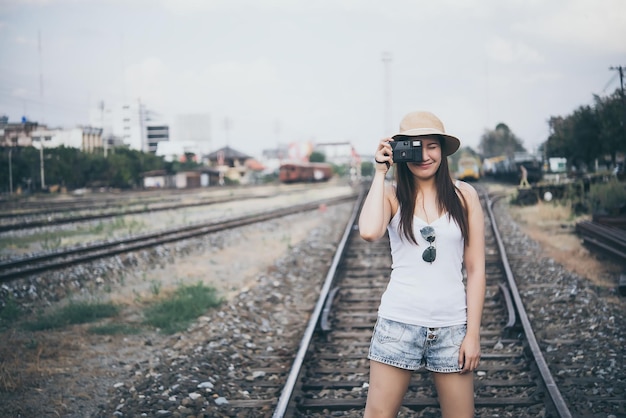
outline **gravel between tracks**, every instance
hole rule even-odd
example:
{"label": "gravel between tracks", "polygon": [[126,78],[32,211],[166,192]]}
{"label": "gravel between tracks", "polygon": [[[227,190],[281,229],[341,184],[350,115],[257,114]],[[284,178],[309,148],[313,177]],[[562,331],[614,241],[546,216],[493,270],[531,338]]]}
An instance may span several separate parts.
{"label": "gravel between tracks", "polygon": [[[77,327],[60,332],[33,335],[11,330],[5,332],[1,339],[24,352],[34,351],[40,353],[21,363],[22,372],[11,376],[21,389],[12,391],[0,390],[0,407],[6,416],[123,417],[155,416],[210,417],[228,416],[217,404],[231,397],[242,398],[242,389],[229,385],[229,376],[243,376],[254,367],[258,353],[296,351],[299,337],[331,259],[333,251],[351,209],[348,204],[328,208],[314,216],[304,216],[225,233],[193,248],[163,248],[130,260],[137,270],[156,262],[160,276],[179,273],[170,269],[174,257],[195,271],[200,260],[212,257],[197,248],[210,245],[231,250],[227,258],[212,258],[216,282],[241,278],[219,288],[229,294],[229,302],[201,318],[185,332],[168,337],[152,332],[121,337],[100,337],[87,334],[83,328]],[[579,383],[561,389],[575,417],[626,417],[623,400],[626,394],[626,339],[625,302],[617,296],[614,285],[600,285],[569,270],[545,255],[546,251],[526,234],[526,229],[515,221],[504,203],[498,203],[496,212],[519,288],[523,295],[533,325],[542,331],[537,336],[558,380],[577,378]],[[294,231],[307,221],[312,222],[301,237],[291,237],[288,245],[277,245],[287,239],[277,231]],[[255,246],[254,263],[246,264],[238,254],[255,242],[266,242],[261,246]],[[271,416],[270,411],[250,411],[250,416]],[[7,363],[4,358],[0,373],[8,374]],[[197,388],[203,383],[211,389]]]}

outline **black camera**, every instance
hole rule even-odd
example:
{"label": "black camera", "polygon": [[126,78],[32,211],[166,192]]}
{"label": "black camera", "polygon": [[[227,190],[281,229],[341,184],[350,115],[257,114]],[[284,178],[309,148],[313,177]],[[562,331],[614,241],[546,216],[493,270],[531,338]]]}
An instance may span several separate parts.
{"label": "black camera", "polygon": [[390,142],[393,152],[393,163],[406,162],[423,162],[422,143],[420,139],[410,139],[410,137],[403,137]]}

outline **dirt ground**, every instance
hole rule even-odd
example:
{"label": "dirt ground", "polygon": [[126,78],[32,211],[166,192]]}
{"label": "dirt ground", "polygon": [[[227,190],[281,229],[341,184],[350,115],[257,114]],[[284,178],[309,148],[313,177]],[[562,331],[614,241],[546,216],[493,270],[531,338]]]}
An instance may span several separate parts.
{"label": "dirt ground", "polygon": [[[96,413],[99,405],[108,402],[107,393],[116,383],[125,380],[136,364],[158,362],[164,348],[181,344],[176,335],[168,336],[144,329],[140,334],[120,335],[94,335],[88,331],[92,324],[70,326],[59,330],[28,332],[15,327],[0,333],[0,417],[63,417],[80,418],[89,417]],[[281,228],[263,230],[253,227],[243,228],[240,234],[232,233],[221,249],[199,250],[186,255],[182,262],[170,263],[148,270],[142,270],[132,277],[126,277],[123,283],[95,296],[105,298],[124,308],[118,321],[131,325],[139,325],[141,318],[140,312],[143,304],[156,297],[151,290],[156,282],[161,289],[160,296],[182,284],[194,285],[199,281],[216,289],[227,301],[245,288],[254,286],[259,272],[264,272],[291,247],[305,238],[310,231],[325,220],[325,216],[300,216],[284,220]],[[183,343],[193,344],[191,340]]]}
{"label": "dirt ground", "polygon": [[510,206],[510,212],[513,218],[520,227],[528,236],[541,245],[546,257],[554,259],[558,263],[564,266],[570,271],[588,279],[598,286],[608,288],[615,288],[618,282],[620,274],[626,273],[626,267],[621,266],[611,259],[591,252],[584,246],[582,241],[575,232],[576,223],[590,217],[572,217],[568,207],[540,201],[537,205],[521,207],[517,206]]}
{"label": "dirt ground", "polygon": [[[142,361],[158,361],[159,353],[163,346],[174,343],[170,338],[147,332],[140,335],[102,336],[89,334],[86,326],[75,326],[60,331],[40,333],[29,333],[9,329],[0,335],[0,416],[21,417],[39,416],[44,417],[88,417],[97,410],[97,405],[106,402],[108,390],[132,369],[133,365]],[[155,271],[148,281],[145,277],[136,281],[135,293],[149,294],[148,283],[158,279],[166,288],[170,280],[194,281],[209,269],[215,275],[205,283],[213,281],[223,293],[229,296],[247,286],[253,286],[255,272],[267,269],[270,263],[291,245],[301,240],[306,232],[315,227],[320,217],[310,217],[307,227],[293,228],[288,236],[274,231],[273,235],[253,233],[245,238],[240,248],[228,247],[207,257],[206,253],[192,255],[183,263]],[[575,273],[588,278],[600,287],[613,288],[624,268],[608,260],[600,259],[587,250],[575,233],[574,228],[578,220],[571,217],[568,208],[546,203],[540,203],[534,206],[522,207],[511,206],[510,211],[522,230],[544,248],[545,254]],[[233,276],[231,268],[228,282],[224,281],[224,276],[215,260],[231,259],[241,273]],[[111,299],[133,305],[127,289],[126,294],[114,294]],[[266,251],[250,251],[251,248],[262,248]],[[236,283],[232,281],[233,277],[239,277]],[[130,309],[128,319],[134,315]]]}

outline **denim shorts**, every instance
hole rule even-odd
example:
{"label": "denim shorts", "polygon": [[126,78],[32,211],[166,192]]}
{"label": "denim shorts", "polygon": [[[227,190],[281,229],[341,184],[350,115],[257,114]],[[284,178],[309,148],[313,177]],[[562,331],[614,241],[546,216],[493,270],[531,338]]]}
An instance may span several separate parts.
{"label": "denim shorts", "polygon": [[417,370],[423,367],[433,372],[446,373],[460,372],[462,368],[458,366],[458,357],[461,344],[466,334],[467,324],[436,328],[431,328],[397,322],[379,317],[375,326],[370,346],[368,359],[407,370]]}

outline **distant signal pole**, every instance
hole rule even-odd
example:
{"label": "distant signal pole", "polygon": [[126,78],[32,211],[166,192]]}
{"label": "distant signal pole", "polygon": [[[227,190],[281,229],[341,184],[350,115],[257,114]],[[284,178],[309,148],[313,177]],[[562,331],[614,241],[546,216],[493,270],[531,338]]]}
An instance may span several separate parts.
{"label": "distant signal pole", "polygon": [[[42,122],[45,123],[45,103],[44,99],[43,78],[43,63],[42,52],[41,31],[38,31],[38,43],[39,65],[39,82],[40,94],[42,109]],[[44,155],[44,136],[40,136],[40,165],[41,185],[41,189],[44,190],[46,186],[45,183]]]}

